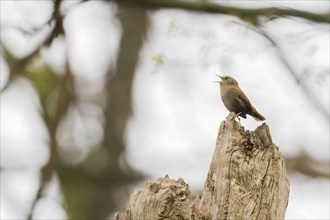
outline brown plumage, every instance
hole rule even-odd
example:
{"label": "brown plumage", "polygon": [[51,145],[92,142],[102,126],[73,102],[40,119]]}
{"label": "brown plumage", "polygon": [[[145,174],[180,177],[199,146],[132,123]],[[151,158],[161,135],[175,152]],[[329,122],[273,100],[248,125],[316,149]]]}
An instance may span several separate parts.
{"label": "brown plumage", "polygon": [[244,117],[245,119],[247,114],[252,116],[255,120],[260,121],[266,120],[265,119],[265,117],[260,114],[253,106],[246,95],[244,93],[240,88],[237,82],[233,77],[229,76],[222,76],[216,75],[221,78],[220,79],[220,80],[215,82],[219,82],[221,89],[221,97],[222,101],[227,109],[231,112],[233,112],[238,116]]}

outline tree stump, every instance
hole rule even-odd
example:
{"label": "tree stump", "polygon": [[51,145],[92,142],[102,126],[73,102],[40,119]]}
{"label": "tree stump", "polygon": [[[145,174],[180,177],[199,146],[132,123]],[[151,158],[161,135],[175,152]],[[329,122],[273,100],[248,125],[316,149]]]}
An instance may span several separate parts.
{"label": "tree stump", "polygon": [[235,121],[235,115],[231,113],[220,125],[216,146],[202,194],[196,198],[191,207],[189,206],[190,192],[188,185],[181,179],[177,180],[173,180],[168,177],[160,178],[155,183],[147,182],[144,188],[136,191],[131,196],[128,208],[126,212],[116,215],[116,219],[188,219],[192,220],[231,219],[261,220],[268,219],[284,219],[289,197],[289,183],[286,171],[285,162],[277,146],[273,143],[268,126],[264,123],[254,131],[246,131],[239,123]]}
{"label": "tree stump", "polygon": [[272,141],[268,126],[264,123],[253,132],[247,131],[236,121],[234,114],[229,114],[226,121],[221,123],[219,130],[216,146],[202,195],[196,198],[193,204],[193,214],[192,219],[284,219],[289,197],[289,184],[284,159],[281,155],[278,148]]}
{"label": "tree stump", "polygon": [[183,179],[174,180],[169,178],[167,175],[163,178],[159,178],[156,182],[146,182],[144,189],[139,189],[135,190],[130,199],[128,207],[126,212],[120,214],[116,214],[115,219],[117,220],[130,219],[142,220],[165,219],[177,220],[175,219],[190,219],[191,215],[190,200],[191,193],[188,184],[185,183]]}

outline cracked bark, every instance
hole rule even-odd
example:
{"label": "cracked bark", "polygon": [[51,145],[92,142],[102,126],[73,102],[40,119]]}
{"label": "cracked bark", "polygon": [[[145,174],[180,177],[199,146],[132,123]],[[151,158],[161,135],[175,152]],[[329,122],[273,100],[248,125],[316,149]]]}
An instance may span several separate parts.
{"label": "cracked bark", "polygon": [[136,189],[131,196],[127,210],[123,213],[114,215],[116,220],[131,219],[190,219],[191,215],[190,201],[190,197],[191,193],[188,184],[185,183],[183,179],[174,180],[170,178],[167,174],[164,178],[160,178],[155,182],[146,182],[146,183],[143,189]]}
{"label": "cracked bark", "polygon": [[[235,121],[235,116],[230,113],[226,120],[221,123],[215,149],[202,194],[197,197],[190,207],[189,201],[190,191],[188,186],[182,179],[176,180],[172,180],[168,177],[160,178],[154,183],[148,182],[143,189],[136,190],[131,197],[129,205],[125,213],[117,214],[116,219],[193,219],[246,219],[250,220],[255,219],[284,219],[289,197],[289,182],[286,171],[285,162],[277,146],[273,143],[268,126],[264,123],[254,131],[246,131],[240,123]],[[166,215],[164,215],[164,209],[166,209]]]}

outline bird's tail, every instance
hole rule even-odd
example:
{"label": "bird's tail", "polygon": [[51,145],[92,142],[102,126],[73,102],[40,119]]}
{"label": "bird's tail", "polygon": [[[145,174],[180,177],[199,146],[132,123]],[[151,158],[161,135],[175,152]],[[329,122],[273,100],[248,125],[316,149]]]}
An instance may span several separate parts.
{"label": "bird's tail", "polygon": [[260,114],[255,108],[253,108],[250,115],[256,120],[259,121],[264,121],[265,119],[265,117]]}

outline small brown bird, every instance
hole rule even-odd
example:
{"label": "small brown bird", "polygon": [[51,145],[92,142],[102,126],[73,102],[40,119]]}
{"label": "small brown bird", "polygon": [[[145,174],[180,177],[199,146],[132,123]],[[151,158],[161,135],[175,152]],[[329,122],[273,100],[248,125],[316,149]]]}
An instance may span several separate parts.
{"label": "small brown bird", "polygon": [[252,116],[255,120],[260,121],[266,120],[265,119],[265,117],[260,114],[252,105],[248,98],[240,88],[237,82],[233,77],[229,76],[222,76],[216,75],[221,78],[220,79],[219,81],[215,81],[220,84],[221,90],[221,97],[222,101],[227,109],[231,112],[233,112],[238,116],[244,117],[245,119],[247,114]]}

